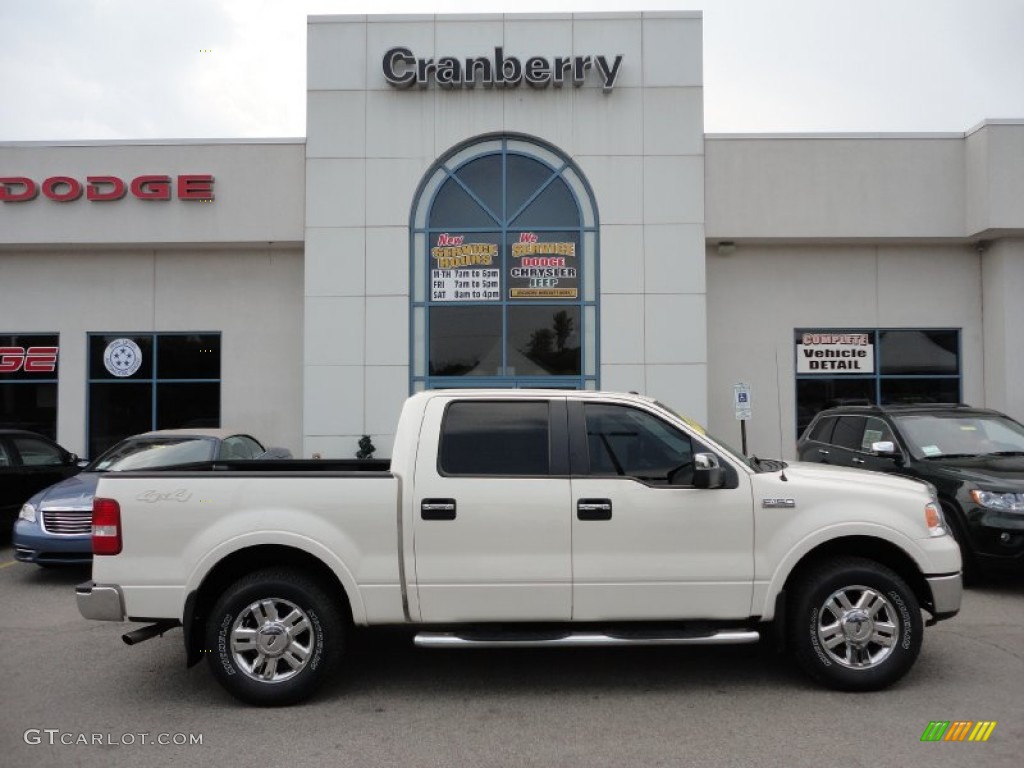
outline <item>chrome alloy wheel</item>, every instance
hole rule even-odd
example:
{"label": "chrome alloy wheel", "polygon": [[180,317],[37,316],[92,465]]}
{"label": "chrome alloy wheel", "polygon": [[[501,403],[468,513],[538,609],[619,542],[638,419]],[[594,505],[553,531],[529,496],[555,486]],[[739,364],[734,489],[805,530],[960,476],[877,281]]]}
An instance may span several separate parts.
{"label": "chrome alloy wheel", "polygon": [[855,585],[836,590],[824,603],[818,617],[817,635],[820,644],[830,658],[842,666],[854,669],[869,669],[880,665],[893,651],[896,646],[900,629],[900,619],[895,607],[884,595],[872,588],[860,585]]}
{"label": "chrome alloy wheel", "polygon": [[241,612],[232,626],[230,636],[231,652],[236,665],[248,677],[262,683],[279,683],[293,678],[305,668],[313,654],[316,639],[309,618],[296,604],[282,598],[266,598],[252,603]]}

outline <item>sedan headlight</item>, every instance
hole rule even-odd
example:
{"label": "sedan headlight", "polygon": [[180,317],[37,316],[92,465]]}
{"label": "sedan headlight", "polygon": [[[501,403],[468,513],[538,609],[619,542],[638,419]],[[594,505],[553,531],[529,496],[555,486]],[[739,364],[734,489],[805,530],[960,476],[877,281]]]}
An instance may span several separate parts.
{"label": "sedan headlight", "polygon": [[1018,512],[1024,512],[1024,494],[1018,493],[1004,493],[981,490],[972,490],[970,494],[975,503],[982,507],[995,510]]}
{"label": "sedan headlight", "polygon": [[35,506],[30,503],[25,503],[22,507],[17,518],[32,523],[36,522],[37,518],[37,511]]}

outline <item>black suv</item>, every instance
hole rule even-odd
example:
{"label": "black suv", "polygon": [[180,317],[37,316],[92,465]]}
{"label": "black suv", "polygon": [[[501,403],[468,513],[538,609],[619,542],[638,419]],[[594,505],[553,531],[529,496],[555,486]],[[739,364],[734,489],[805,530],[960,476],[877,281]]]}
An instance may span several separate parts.
{"label": "black suv", "polygon": [[817,414],[797,443],[799,460],[899,474],[923,480],[935,485],[949,528],[961,546],[965,575],[975,575],[1009,568],[1024,569],[1024,426],[1000,412],[961,405],[927,405],[849,406],[833,408]]}

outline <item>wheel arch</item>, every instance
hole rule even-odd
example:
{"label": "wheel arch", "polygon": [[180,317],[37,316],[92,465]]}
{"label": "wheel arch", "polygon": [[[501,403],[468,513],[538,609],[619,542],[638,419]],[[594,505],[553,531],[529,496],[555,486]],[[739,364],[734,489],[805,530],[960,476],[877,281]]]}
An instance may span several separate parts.
{"label": "wheel arch", "polygon": [[204,652],[208,650],[203,648],[203,624],[209,612],[221,594],[233,583],[246,575],[270,566],[296,569],[321,584],[338,606],[344,622],[350,626],[353,622],[352,603],[339,577],[325,562],[309,552],[291,546],[274,544],[262,544],[251,546],[232,552],[217,563],[204,577],[198,587],[187,595],[182,618],[187,666],[191,667],[200,661]]}
{"label": "wheel arch", "polygon": [[861,535],[851,535],[837,538],[820,544],[805,553],[796,563],[785,578],[781,594],[786,595],[792,594],[794,585],[809,571],[820,563],[843,557],[858,557],[884,565],[894,572],[910,587],[922,608],[932,612],[933,602],[931,591],[915,560],[904,550],[892,542],[876,537]]}

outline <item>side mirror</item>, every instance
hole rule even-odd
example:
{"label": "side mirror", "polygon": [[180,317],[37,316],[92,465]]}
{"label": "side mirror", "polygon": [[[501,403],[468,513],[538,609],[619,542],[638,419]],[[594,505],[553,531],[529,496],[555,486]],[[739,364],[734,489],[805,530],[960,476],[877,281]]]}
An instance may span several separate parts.
{"label": "side mirror", "polygon": [[695,488],[710,489],[723,487],[725,479],[725,474],[716,455],[711,453],[699,453],[694,455],[694,465],[693,484]]}
{"label": "side mirror", "polygon": [[877,457],[887,459],[892,459],[898,464],[902,462],[902,454],[896,448],[895,444],[891,441],[881,441],[871,443],[871,450]]}
{"label": "side mirror", "polygon": [[889,441],[882,441],[880,442],[873,442],[871,445],[872,452],[882,457],[895,457],[899,455],[893,442]]}

